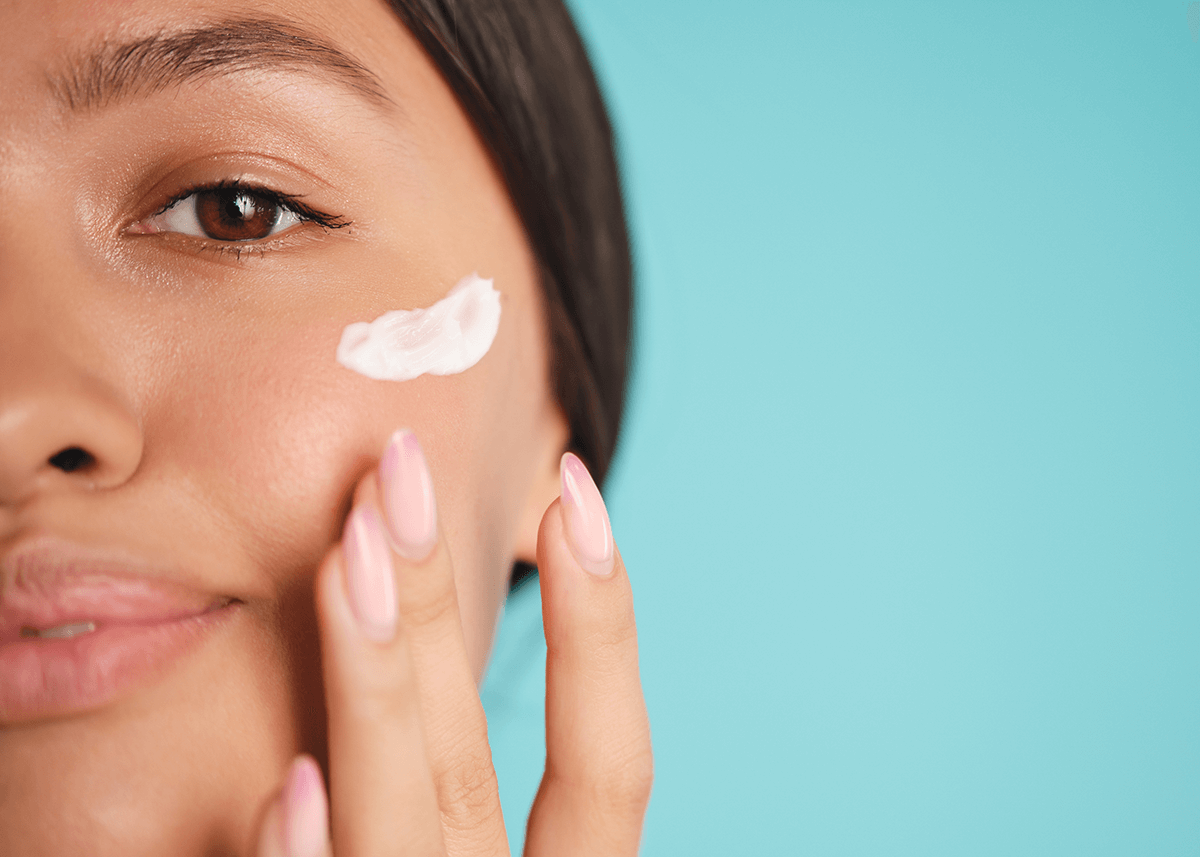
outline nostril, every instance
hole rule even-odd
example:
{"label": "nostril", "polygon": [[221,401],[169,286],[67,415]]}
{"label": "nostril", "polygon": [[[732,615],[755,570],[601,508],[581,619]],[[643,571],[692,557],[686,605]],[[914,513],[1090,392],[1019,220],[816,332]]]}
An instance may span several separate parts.
{"label": "nostril", "polygon": [[95,462],[94,457],[84,449],[77,447],[69,447],[57,453],[48,460],[51,465],[67,473],[71,473],[89,466]]}

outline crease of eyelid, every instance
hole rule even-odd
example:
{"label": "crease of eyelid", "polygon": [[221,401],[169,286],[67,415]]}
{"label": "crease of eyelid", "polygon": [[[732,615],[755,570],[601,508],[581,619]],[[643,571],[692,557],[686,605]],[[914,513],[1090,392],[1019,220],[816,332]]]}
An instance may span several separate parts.
{"label": "crease of eyelid", "polygon": [[173,33],[163,32],[125,42],[106,41],[89,53],[75,57],[61,72],[47,74],[47,81],[59,101],[72,113],[102,108],[131,97],[146,96],[192,82],[257,71],[274,72],[284,69],[332,78],[375,108],[383,108],[387,113],[400,112],[397,104],[386,92],[380,79],[367,67],[320,35],[293,23],[267,18],[234,18]]}

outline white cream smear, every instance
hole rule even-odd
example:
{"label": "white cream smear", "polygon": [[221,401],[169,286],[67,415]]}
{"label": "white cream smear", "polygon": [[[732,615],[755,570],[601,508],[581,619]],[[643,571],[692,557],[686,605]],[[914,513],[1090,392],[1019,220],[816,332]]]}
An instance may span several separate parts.
{"label": "white cream smear", "polygon": [[427,308],[390,311],[369,322],[356,322],[345,327],[337,350],[337,360],[343,366],[368,377],[379,380],[406,381],[424,374],[447,375],[460,373],[474,366],[489,350],[498,330],[501,310],[500,296],[491,279],[484,279],[473,273],[456,284],[445,297]]}

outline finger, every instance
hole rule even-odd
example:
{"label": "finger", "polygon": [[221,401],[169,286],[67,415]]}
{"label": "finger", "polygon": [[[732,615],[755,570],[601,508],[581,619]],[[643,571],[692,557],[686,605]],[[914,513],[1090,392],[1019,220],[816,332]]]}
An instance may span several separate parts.
{"label": "finger", "polygon": [[282,793],[273,798],[264,817],[256,857],[330,857],[331,852],[328,834],[328,805],[319,767],[310,756],[304,755],[296,758],[290,766]]}
{"label": "finger", "polygon": [[631,589],[624,565],[614,546],[602,497],[581,461],[569,452],[561,459],[562,495],[546,512],[539,531],[538,562],[547,645],[546,770],[530,818],[525,853],[534,857],[570,854],[576,857],[636,855],[652,780],[652,759],[648,719],[640,681]]}
{"label": "finger", "polygon": [[388,855],[431,855],[444,853],[436,796],[425,752],[417,690],[407,639],[397,617],[394,576],[386,536],[376,511],[361,504],[351,511],[341,546],[332,550],[317,575],[317,602],[328,713],[332,839],[337,857],[384,857]]}
{"label": "finger", "polygon": [[398,601],[402,623],[408,637],[421,696],[421,711],[429,763],[437,793],[447,851],[456,855],[507,854],[507,842],[487,733],[486,721],[464,643],[452,562],[439,530],[431,476],[417,438],[407,430],[394,434],[381,460],[376,480],[365,480],[367,494],[375,490],[392,538],[398,575]]}
{"label": "finger", "polygon": [[260,830],[258,843],[255,853],[256,857],[287,857],[286,848],[283,837],[282,800],[277,795],[271,802],[264,816]]}

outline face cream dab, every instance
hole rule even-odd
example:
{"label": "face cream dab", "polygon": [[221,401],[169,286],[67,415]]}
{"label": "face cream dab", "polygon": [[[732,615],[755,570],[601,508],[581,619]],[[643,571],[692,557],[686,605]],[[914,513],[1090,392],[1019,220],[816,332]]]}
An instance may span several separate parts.
{"label": "face cream dab", "polygon": [[473,273],[462,280],[442,299],[427,308],[390,311],[369,322],[357,322],[346,326],[337,349],[337,360],[343,366],[368,377],[379,380],[406,381],[424,374],[445,375],[460,373],[474,366],[489,350],[498,330],[501,309],[499,295],[491,279],[484,279]]}

